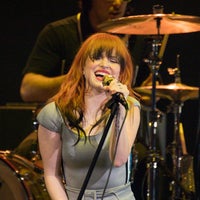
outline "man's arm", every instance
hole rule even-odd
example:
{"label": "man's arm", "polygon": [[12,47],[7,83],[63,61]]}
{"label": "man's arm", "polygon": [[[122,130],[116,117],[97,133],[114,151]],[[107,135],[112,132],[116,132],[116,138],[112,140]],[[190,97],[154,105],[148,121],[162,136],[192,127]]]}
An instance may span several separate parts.
{"label": "man's arm", "polygon": [[63,80],[65,75],[58,76],[54,77],[47,77],[43,75],[32,73],[27,73],[23,78],[20,89],[20,94],[22,98],[23,101],[28,102],[44,102],[48,100],[51,97],[58,91]]}

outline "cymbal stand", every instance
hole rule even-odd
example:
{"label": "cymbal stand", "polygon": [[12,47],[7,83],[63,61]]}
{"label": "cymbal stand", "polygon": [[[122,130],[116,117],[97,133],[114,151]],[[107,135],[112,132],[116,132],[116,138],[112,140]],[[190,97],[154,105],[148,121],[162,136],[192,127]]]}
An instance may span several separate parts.
{"label": "cymbal stand", "polygon": [[[160,27],[161,22],[162,18],[158,17],[155,20],[158,33],[153,39],[152,44],[152,51],[148,59],[145,59],[151,70],[152,76],[152,92],[151,99],[152,103],[150,115],[150,134],[149,153],[147,163],[147,184],[146,199],[149,200],[159,200],[158,197],[158,168],[158,164],[160,157],[157,150],[156,140],[158,123],[158,117],[160,116],[156,107],[156,83],[160,66],[162,62],[158,55],[161,44]],[[152,9],[154,9],[154,13],[162,12],[163,8],[162,6],[157,5]]]}
{"label": "cymbal stand", "polygon": [[181,179],[181,173],[180,175],[181,169],[181,163],[182,151],[180,139],[179,134],[180,117],[182,109],[183,104],[184,103],[176,101],[178,102],[174,102],[173,106],[174,120],[174,136],[172,144],[172,154],[173,170],[174,180],[176,180],[177,181],[172,181],[172,199],[175,200],[182,199],[181,196],[182,196],[181,191],[181,187],[180,183]]}
{"label": "cymbal stand", "polygon": [[[185,190],[183,185],[181,183],[182,176],[181,173],[181,168],[183,167],[181,163],[182,158],[183,154],[181,141],[180,136],[180,117],[182,112],[182,108],[184,103],[178,98],[177,98],[172,101],[173,112],[174,114],[174,131],[173,140],[171,144],[171,149],[173,168],[172,170],[174,181],[171,182],[172,194],[171,199],[174,200],[180,200],[185,198],[184,194],[185,195],[187,196],[191,195]],[[175,83],[181,83],[180,71],[179,62],[180,55],[177,55],[177,67],[173,69],[169,68],[168,70],[170,75],[174,75],[175,79]]]}
{"label": "cymbal stand", "polygon": [[171,191],[171,195],[170,199],[173,200],[181,200],[185,199],[192,200],[193,198],[193,193],[185,188],[183,183],[181,182],[183,177],[182,178],[181,170],[182,172],[182,167],[186,167],[182,165],[182,161],[183,157],[181,142],[180,137],[180,118],[182,110],[183,102],[179,101],[175,102],[174,102],[173,106],[174,120],[174,136],[173,141],[171,145],[172,160],[173,164],[172,175],[172,180],[170,185]]}

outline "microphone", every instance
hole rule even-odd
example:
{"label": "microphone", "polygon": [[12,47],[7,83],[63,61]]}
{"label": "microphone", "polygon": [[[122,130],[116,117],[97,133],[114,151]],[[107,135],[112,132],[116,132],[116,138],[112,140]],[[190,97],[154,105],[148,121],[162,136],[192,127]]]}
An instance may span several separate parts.
{"label": "microphone", "polygon": [[[108,105],[109,103],[109,105],[113,103],[114,100],[116,103],[116,101],[121,103],[125,108],[127,111],[128,109],[128,104],[124,96],[121,92],[117,92],[114,94],[112,94],[112,98],[109,102]],[[113,76],[109,75],[104,75],[103,80],[102,82],[103,86],[109,86],[111,82],[115,79]]]}
{"label": "microphone", "polygon": [[104,75],[103,80],[102,82],[103,86],[109,86],[110,84],[114,79],[114,77],[110,75]]}

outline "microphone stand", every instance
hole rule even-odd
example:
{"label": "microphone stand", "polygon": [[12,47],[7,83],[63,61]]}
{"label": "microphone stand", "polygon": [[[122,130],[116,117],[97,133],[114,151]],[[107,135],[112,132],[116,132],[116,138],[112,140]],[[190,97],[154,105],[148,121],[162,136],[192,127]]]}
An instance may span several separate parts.
{"label": "microphone stand", "polygon": [[86,188],[89,181],[94,168],[100,154],[102,147],[104,143],[110,127],[115,116],[119,108],[120,97],[119,93],[115,93],[112,97],[108,102],[106,105],[110,110],[111,108],[111,113],[107,123],[104,130],[102,137],[95,153],[92,161],[88,170],[86,177],[84,181],[78,197],[77,200],[81,200],[84,194]]}

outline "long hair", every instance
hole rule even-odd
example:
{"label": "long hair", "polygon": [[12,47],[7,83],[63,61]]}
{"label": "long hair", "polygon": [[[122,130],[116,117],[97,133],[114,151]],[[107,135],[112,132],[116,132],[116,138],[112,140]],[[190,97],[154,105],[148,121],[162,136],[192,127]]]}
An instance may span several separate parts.
{"label": "long hair", "polygon": [[123,84],[127,85],[131,96],[134,96],[134,93],[131,87],[132,80],[134,76],[133,71],[133,63],[131,57],[127,48],[126,47],[124,42],[117,36],[106,33],[96,33],[91,36],[86,40],[84,41],[75,57],[70,69],[65,78],[58,93],[50,101],[55,101],[61,112],[68,124],[66,124],[72,128],[76,128],[79,134],[81,130],[84,133],[80,125],[84,116],[83,116],[85,109],[84,95],[85,93],[85,79],[83,75],[83,71],[87,58],[93,58],[97,55],[101,55],[104,51],[108,57],[115,49],[116,55],[119,59],[120,63],[120,70],[119,81]]}

